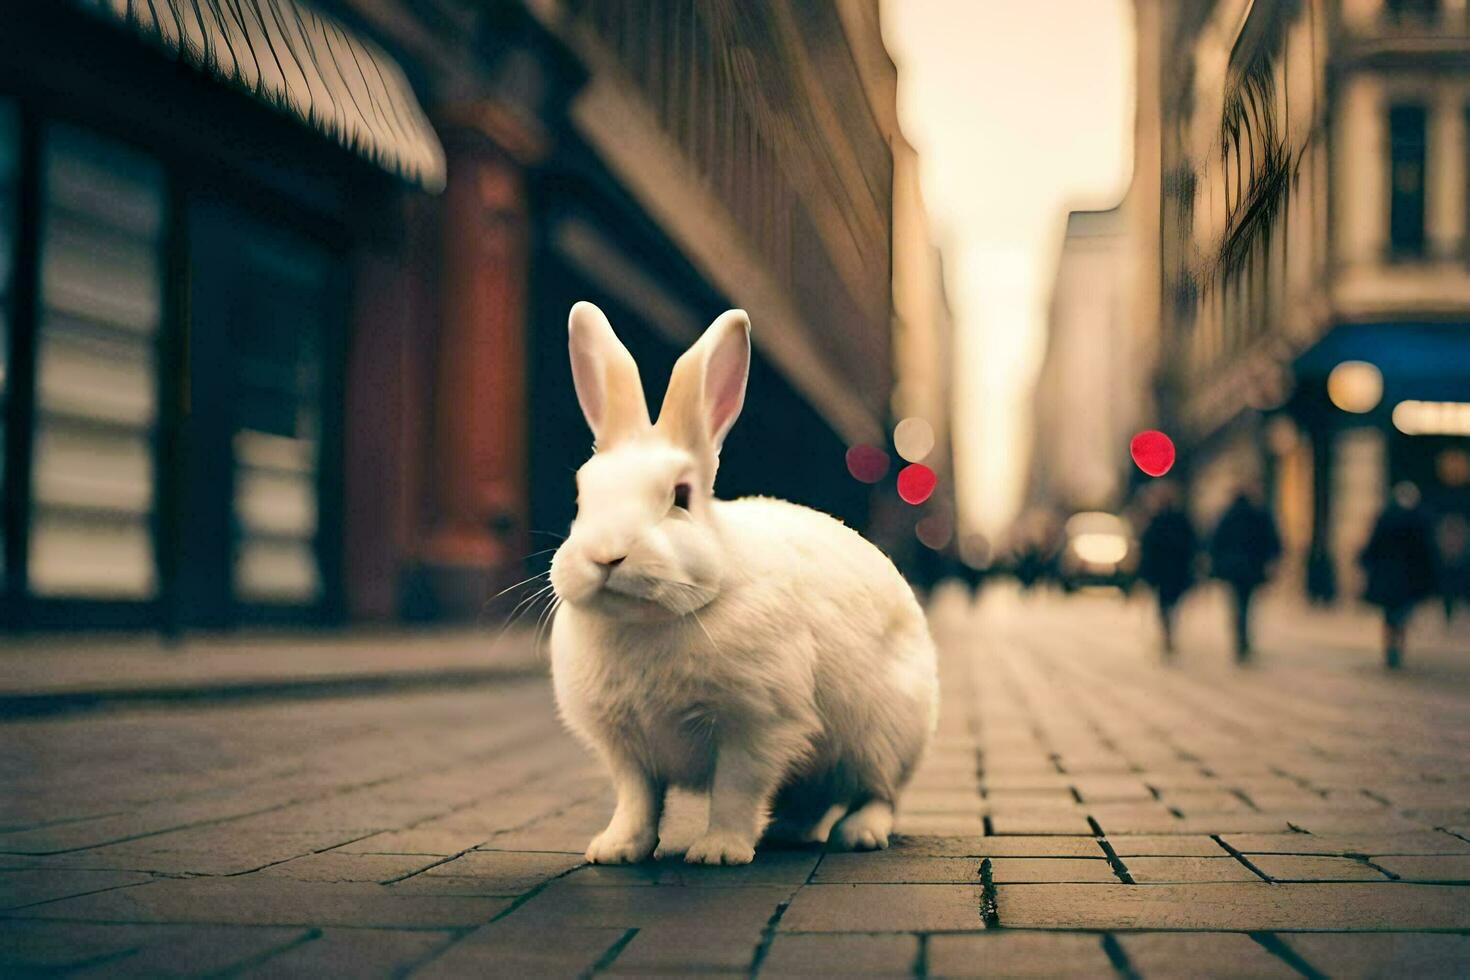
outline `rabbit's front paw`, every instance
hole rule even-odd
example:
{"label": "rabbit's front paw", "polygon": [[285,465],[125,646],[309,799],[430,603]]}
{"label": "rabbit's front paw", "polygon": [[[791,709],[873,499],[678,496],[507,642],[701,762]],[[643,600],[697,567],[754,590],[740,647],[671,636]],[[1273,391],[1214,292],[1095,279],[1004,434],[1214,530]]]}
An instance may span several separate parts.
{"label": "rabbit's front paw", "polygon": [[754,855],[754,842],[746,836],[729,832],[709,831],[691,845],[685,854],[686,863],[717,865],[741,865],[751,863]]}
{"label": "rabbit's front paw", "polygon": [[591,841],[585,853],[586,860],[593,864],[614,864],[637,863],[647,858],[653,851],[658,842],[655,834],[629,834],[620,830],[616,831],[609,827]]}

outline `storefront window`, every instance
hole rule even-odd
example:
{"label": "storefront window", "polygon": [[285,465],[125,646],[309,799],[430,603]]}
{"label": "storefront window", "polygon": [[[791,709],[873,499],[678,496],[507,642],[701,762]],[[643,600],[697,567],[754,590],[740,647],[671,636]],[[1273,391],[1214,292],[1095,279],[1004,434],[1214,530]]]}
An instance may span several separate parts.
{"label": "storefront window", "polygon": [[43,148],[41,274],[36,359],[36,423],[33,456],[29,588],[36,595],[129,599],[150,599],[158,588],[151,530],[154,501],[153,429],[157,413],[155,339],[160,326],[164,179],[158,164],[143,155],[69,127],[49,127]]}
{"label": "storefront window", "polygon": [[335,263],[325,250],[298,235],[217,201],[195,205],[191,222],[191,418],[193,453],[186,564],[200,589],[197,602],[214,608],[309,607],[319,602],[324,591],[317,551],[323,360],[323,338],[338,301],[333,291]]}

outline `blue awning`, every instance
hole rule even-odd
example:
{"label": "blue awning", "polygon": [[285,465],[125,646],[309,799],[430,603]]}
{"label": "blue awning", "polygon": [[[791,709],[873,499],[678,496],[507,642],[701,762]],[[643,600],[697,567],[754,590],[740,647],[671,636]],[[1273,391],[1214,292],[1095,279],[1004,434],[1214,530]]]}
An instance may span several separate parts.
{"label": "blue awning", "polygon": [[400,66],[375,44],[298,0],[74,0],[75,5],[123,25],[170,55],[289,114],[373,163],[429,190],[438,191],[444,186],[445,166],[443,149]]}
{"label": "blue awning", "polygon": [[1386,401],[1408,398],[1429,400],[1470,401],[1470,323],[1403,322],[1344,323],[1335,327],[1297,359],[1294,368],[1298,378],[1324,378],[1339,363],[1349,360],[1367,361],[1378,367],[1384,378]]}

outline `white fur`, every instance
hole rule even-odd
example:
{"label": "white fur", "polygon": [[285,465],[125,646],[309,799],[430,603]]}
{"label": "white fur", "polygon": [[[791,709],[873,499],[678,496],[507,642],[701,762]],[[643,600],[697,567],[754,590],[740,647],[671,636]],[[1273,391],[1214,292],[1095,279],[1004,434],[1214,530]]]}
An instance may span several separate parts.
{"label": "white fur", "polygon": [[[922,611],[908,585],[884,555],[854,531],[818,511],[766,497],[719,502],[710,495],[719,445],[742,401],[749,350],[744,315],[725,314],[679,363],[657,426],[628,424],[579,471],[578,518],[552,563],[552,581],[561,600],[550,638],[557,701],[567,725],[605,760],[618,796],[613,820],[588,846],[587,859],[601,864],[643,860],[655,850],[664,791],[674,785],[710,792],[710,827],[685,854],[691,863],[748,863],[774,806],[773,837],[838,843],[854,850],[887,847],[894,804],[934,729],[937,706],[935,654]],[[582,367],[581,377],[625,369],[615,351]],[[682,481],[694,487],[688,509],[672,507],[672,488]],[[572,316],[573,336],[589,311],[580,303]],[[638,420],[638,405],[624,405],[622,417]],[[602,390],[636,391],[636,385],[603,384]]]}

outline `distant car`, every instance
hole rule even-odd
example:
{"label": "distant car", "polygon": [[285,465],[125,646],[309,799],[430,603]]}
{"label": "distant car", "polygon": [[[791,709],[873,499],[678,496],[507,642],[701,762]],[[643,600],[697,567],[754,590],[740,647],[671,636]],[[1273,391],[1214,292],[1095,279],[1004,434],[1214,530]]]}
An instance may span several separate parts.
{"label": "distant car", "polygon": [[1129,562],[1133,551],[1132,532],[1126,521],[1116,515],[1104,512],[1079,512],[1067,520],[1065,527],[1065,545],[1059,562],[1059,576],[1064,589],[1071,591],[1086,587],[1109,587],[1126,588],[1129,582]]}

